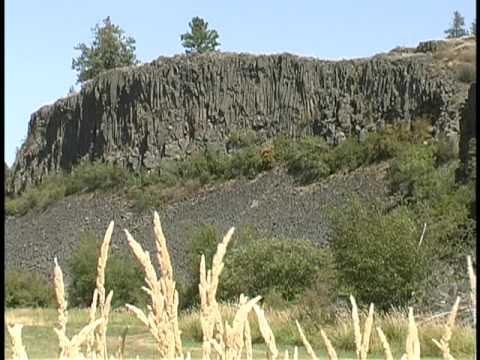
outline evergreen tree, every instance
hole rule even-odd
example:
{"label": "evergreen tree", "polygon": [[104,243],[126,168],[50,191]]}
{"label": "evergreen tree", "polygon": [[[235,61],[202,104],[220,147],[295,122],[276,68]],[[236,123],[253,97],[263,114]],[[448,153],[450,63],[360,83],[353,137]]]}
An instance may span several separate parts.
{"label": "evergreen tree", "polygon": [[476,36],[476,20],[474,20],[471,25],[470,33],[472,36]]}
{"label": "evergreen tree", "polygon": [[216,30],[208,30],[208,23],[199,17],[194,17],[190,23],[189,22],[190,32],[181,35],[182,46],[186,49],[186,54],[195,53],[204,53],[214,51],[216,47],[220,45],[218,41],[219,36]]}
{"label": "evergreen tree", "polygon": [[126,37],[123,30],[118,26],[111,23],[110,16],[103,20],[103,25],[97,24],[92,30],[94,39],[90,47],[84,43],[79,44],[73,49],[81,51],[81,54],[76,58],[72,60],[72,68],[78,72],[77,83],[81,83],[94,77],[106,70],[138,63],[135,53],[135,40],[131,37]]}
{"label": "evergreen tree", "polygon": [[452,27],[449,29],[445,30],[445,34],[447,34],[447,38],[458,38],[467,35],[467,31],[465,29],[465,24],[464,17],[457,11],[455,11],[454,14]]}

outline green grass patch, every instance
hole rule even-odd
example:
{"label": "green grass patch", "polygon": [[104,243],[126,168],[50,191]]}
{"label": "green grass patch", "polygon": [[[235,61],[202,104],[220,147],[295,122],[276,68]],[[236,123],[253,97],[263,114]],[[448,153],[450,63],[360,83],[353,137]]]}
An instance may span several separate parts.
{"label": "green grass patch", "polygon": [[55,296],[52,284],[48,282],[45,278],[35,272],[31,272],[23,270],[8,270],[5,274],[5,306],[10,308],[19,307],[53,307],[55,304]]}
{"label": "green grass patch", "polygon": [[[55,309],[6,309],[6,321],[24,324],[22,334],[23,342],[30,359],[51,359],[56,357],[58,349],[58,339],[53,329],[57,314]],[[145,326],[134,316],[124,311],[113,311],[110,316],[107,334],[107,346],[111,353],[116,351],[120,343],[119,338],[127,325],[129,329],[126,338],[125,358],[135,358],[138,354],[141,359],[156,359],[158,355],[153,337]],[[305,332],[319,358],[326,358],[325,348],[319,333],[319,325],[325,330],[337,352],[340,359],[355,359],[352,323],[349,312],[342,311],[334,324],[308,324],[302,322]],[[294,346],[298,346],[300,359],[310,359],[303,347],[295,325],[296,309],[291,307],[281,311],[266,309],[266,316],[273,331],[278,347],[282,355],[286,349],[292,355]],[[406,311],[394,311],[387,314],[375,314],[375,326],[381,326],[390,342],[394,357],[399,359],[404,352],[407,329]],[[194,359],[201,359],[201,331],[198,311],[182,312],[179,318],[184,350],[191,352]],[[422,358],[441,358],[441,354],[430,338],[440,339],[444,331],[443,321],[419,322],[419,334]],[[458,359],[472,358],[474,352],[475,334],[474,329],[456,325],[450,344],[451,354]],[[254,359],[267,359],[267,349],[259,331],[255,315],[251,313],[249,317],[252,334]],[[88,323],[88,309],[70,309],[66,335],[72,336]],[[383,348],[375,331],[372,331],[369,359],[383,359]],[[220,309],[225,320],[231,322],[236,309],[230,305],[221,305]],[[11,357],[11,346],[7,335],[5,349],[7,358]],[[365,312],[361,311],[360,316],[363,323],[366,316]],[[417,314],[417,319],[423,318]]]}

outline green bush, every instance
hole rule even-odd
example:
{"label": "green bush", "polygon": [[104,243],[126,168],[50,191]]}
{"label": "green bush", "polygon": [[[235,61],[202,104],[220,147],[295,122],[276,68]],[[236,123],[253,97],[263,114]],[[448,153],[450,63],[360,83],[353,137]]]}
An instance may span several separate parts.
{"label": "green bush", "polygon": [[8,270],[5,274],[5,305],[7,308],[20,307],[49,307],[55,305],[55,297],[53,287],[46,279],[37,273],[17,270]]}
{"label": "green bush", "polygon": [[[398,155],[392,162],[387,177],[392,192],[402,195],[408,201],[414,203],[424,202],[427,206],[431,206],[435,207],[437,203],[444,201],[443,196],[449,197],[455,193],[459,187],[455,181],[455,174],[458,164],[453,153],[450,146],[441,141],[437,143],[428,145],[414,144],[405,145]],[[443,149],[443,147],[448,147],[448,149]]]}
{"label": "green bush", "polygon": [[267,170],[271,168],[271,164],[267,159],[263,157],[259,148],[255,147],[249,147],[237,152],[233,155],[230,164],[229,173],[228,178],[237,178],[243,176],[250,179],[254,178],[256,176],[262,172]]}
{"label": "green bush", "polygon": [[434,187],[429,191],[431,195],[428,199],[418,202],[414,204],[413,208],[418,218],[428,225],[428,231],[424,240],[434,243],[437,248],[437,256],[449,262],[454,262],[458,261],[463,265],[465,256],[474,252],[475,248],[475,220],[471,211],[470,204],[475,198],[475,190],[468,186],[457,186],[454,182],[454,173],[455,169],[452,165],[450,168],[437,170],[432,176]]}
{"label": "green bush", "polygon": [[140,212],[146,209],[151,208],[158,208],[165,205],[167,201],[167,189],[170,190],[174,187],[166,188],[160,184],[143,187],[135,187],[128,189],[127,194],[128,199],[132,202],[133,209]]}
{"label": "green bush", "polygon": [[5,211],[6,215],[11,216],[23,215],[26,214],[31,207],[31,204],[28,199],[25,195],[13,198],[7,197],[5,199]]}
{"label": "green bush", "polygon": [[359,167],[368,163],[369,158],[367,157],[369,156],[366,145],[359,142],[355,139],[351,138],[346,140],[332,149],[329,157],[327,161],[329,165],[333,172],[343,169],[350,171],[354,170]]}
{"label": "green bush", "polygon": [[359,302],[364,303],[374,302],[379,309],[387,310],[391,306],[402,306],[407,305],[429,271],[429,263],[432,257],[431,243],[418,246],[421,230],[421,225],[417,223],[414,212],[405,207],[399,207],[388,213],[384,213],[378,203],[366,203],[355,197],[343,208],[337,208],[331,212],[332,236],[331,245],[338,274],[344,288],[352,292]]}
{"label": "green bush", "polygon": [[66,187],[66,195],[81,192],[81,191],[88,192],[99,190],[109,191],[123,186],[128,183],[130,175],[127,170],[111,164],[101,163],[91,163],[85,162],[77,166],[67,178]]}
{"label": "green bush", "polygon": [[189,308],[199,303],[199,299],[198,286],[200,277],[199,274],[201,254],[205,256],[207,267],[211,266],[213,255],[215,254],[218,243],[222,240],[221,235],[216,227],[208,224],[204,224],[193,230],[189,238],[188,249],[191,279],[190,280],[186,280],[184,285],[180,287],[182,297],[181,301],[180,308]]}
{"label": "green bush", "polygon": [[237,300],[239,294],[243,293],[250,297],[258,295],[267,296],[273,293],[277,294],[287,301],[295,300],[308,288],[312,285],[319,271],[326,262],[324,252],[308,241],[302,240],[286,240],[266,239],[264,240],[250,241],[243,245],[234,246],[224,259],[225,265],[224,270],[221,276],[219,291],[219,297],[224,300]]}
{"label": "green bush", "polygon": [[397,155],[404,145],[410,141],[410,134],[405,128],[392,128],[390,127],[375,133],[370,133],[362,144],[366,149],[366,153],[368,154],[367,163],[377,162],[387,160]]}
{"label": "green bush", "polygon": [[7,199],[5,206],[6,213],[9,215],[23,215],[31,209],[36,208],[44,209],[51,204],[69,195],[84,191],[89,192],[98,190],[107,191],[117,189],[131,182],[132,176],[125,169],[112,165],[100,163],[83,163],[74,169],[70,175],[55,175],[47,177],[39,184],[26,190],[22,194],[15,198]]}
{"label": "green bush", "polygon": [[274,153],[276,161],[286,164],[289,173],[296,177],[300,183],[307,184],[317,181],[340,170],[352,171],[361,166],[390,159],[398,154],[407,144],[418,141],[420,131],[410,131],[401,126],[396,127],[390,127],[376,133],[369,134],[365,141],[360,142],[352,138],[348,139],[336,146],[329,146],[321,137],[309,137],[299,140],[293,140],[283,137],[274,140]]}
{"label": "green bush", "polygon": [[255,146],[249,146],[241,149],[230,156],[219,150],[215,150],[208,148],[201,152],[195,154],[190,158],[182,161],[178,163],[174,172],[178,178],[185,179],[199,179],[202,184],[242,177],[252,178],[264,171],[271,168],[271,164],[267,159],[263,157],[259,147]]}
{"label": "green bush", "polygon": [[430,197],[435,194],[431,193],[435,188],[434,182],[441,179],[433,179],[432,175],[435,171],[435,155],[433,146],[417,145],[406,145],[399,153],[393,161],[389,170],[388,177],[392,192],[398,192],[406,198],[412,198],[418,200]]}
{"label": "green bush", "polygon": [[258,144],[259,140],[255,131],[251,129],[242,129],[236,130],[231,132],[228,137],[227,144],[228,147],[240,149],[239,148],[249,147]]}
{"label": "green bush", "polygon": [[458,166],[458,162],[450,144],[441,140],[427,145],[415,144],[407,144],[393,161],[388,176],[392,191],[400,195],[421,226],[427,224],[424,240],[422,246],[435,247],[435,253],[430,262],[430,270],[431,276],[420,289],[416,291],[416,300],[426,304],[433,299],[431,294],[437,294],[436,288],[441,283],[446,284],[458,281],[445,275],[447,273],[458,273],[463,271],[465,257],[475,251],[476,233],[474,216],[471,205],[475,203],[475,191],[473,186],[457,184],[455,180],[455,172]]}
{"label": "green bush", "polygon": [[38,186],[30,188],[20,195],[20,196],[12,198],[7,198],[5,204],[5,208],[7,215],[23,215],[33,208],[45,209],[49,205],[65,196],[65,192],[66,190],[63,177],[58,176],[54,176],[48,178]]}
{"label": "green bush", "polygon": [[58,176],[55,176],[48,178],[49,179],[38,186],[38,187],[31,190],[32,194],[31,196],[35,198],[35,205],[31,207],[37,207],[41,209],[45,209],[49,205],[56,201],[62,199],[65,195],[66,189],[64,181],[62,177]]}
{"label": "green bush", "polygon": [[[194,229],[191,233],[188,246],[188,252],[191,257],[191,273],[198,276],[199,272],[200,261],[201,255],[205,255],[205,260],[208,267],[212,263],[213,257],[217,249],[218,244],[222,241],[225,234],[220,233],[219,229],[215,226],[210,224],[203,224]],[[243,225],[235,229],[235,231],[229,246],[231,248],[238,246],[244,246],[250,243],[258,237],[256,230],[250,225]]]}
{"label": "green bush", "polygon": [[325,247],[322,267],[317,274],[313,283],[301,296],[297,305],[299,321],[303,324],[316,326],[329,322],[335,321],[335,315],[337,308],[337,302],[339,295],[343,295],[339,286],[338,279],[338,275],[335,269],[335,263],[331,249]]}
{"label": "green bush", "polygon": [[195,153],[191,157],[177,163],[172,173],[176,174],[177,178],[188,179],[199,179],[202,184],[208,183],[214,181],[223,179],[229,167],[229,157],[220,150],[209,147],[206,147],[203,151]]}
{"label": "green bush", "polygon": [[276,137],[273,141],[273,157],[275,162],[284,163],[290,160],[294,157],[294,140],[291,139],[284,135],[281,135]]}
{"label": "green bush", "polygon": [[126,303],[135,304],[138,306],[144,307],[148,302],[146,293],[140,289],[142,286],[146,286],[144,273],[140,266],[129,252],[129,254],[115,254],[110,256],[107,263],[105,286],[107,293],[112,289],[114,295],[112,301],[112,308],[123,307]]}
{"label": "green bush", "polygon": [[447,139],[443,138],[435,143],[435,152],[436,166],[442,165],[459,158],[457,149],[452,142]]}
{"label": "green bush", "polygon": [[[96,286],[96,265],[101,243],[91,232],[82,234],[78,248],[73,252],[67,263],[69,273],[71,277],[71,283],[68,289],[69,304],[72,306],[89,306],[92,300],[93,293]],[[137,304],[143,307],[146,303],[146,294],[140,289],[144,285],[144,274],[140,267],[130,254],[113,254],[110,252],[105,273],[105,287],[107,294],[111,289],[114,293],[112,303],[113,308],[125,305],[125,303]]]}
{"label": "green bush", "polygon": [[327,155],[329,154],[330,148],[323,139],[316,137],[306,137],[304,139],[287,144],[283,143],[277,143],[281,148],[278,152],[282,159],[286,164],[288,172],[297,178],[301,184],[306,184],[311,183],[327,176],[332,172],[328,164]]}
{"label": "green bush", "polygon": [[[220,233],[219,229],[213,225],[207,224],[203,224],[192,230],[188,244],[188,249],[190,268],[190,279],[184,281],[184,284],[179,287],[179,292],[181,291],[182,296],[180,308],[189,308],[198,304],[199,300],[198,287],[200,276],[200,265],[201,255],[205,255],[206,267],[211,268],[213,257],[216,252],[218,244],[222,241],[224,234]],[[244,225],[237,228],[230,243],[229,248],[228,255],[231,249],[239,244],[245,245],[251,242],[258,237],[256,230],[251,225]]]}
{"label": "green bush", "polygon": [[203,254],[205,257],[206,264],[211,264],[218,245],[222,241],[222,236],[216,227],[212,225],[208,224],[204,224],[195,229],[192,235],[190,240],[189,253],[191,254],[192,258],[191,262],[192,266],[191,270],[192,274],[199,274],[200,263],[200,259]]}

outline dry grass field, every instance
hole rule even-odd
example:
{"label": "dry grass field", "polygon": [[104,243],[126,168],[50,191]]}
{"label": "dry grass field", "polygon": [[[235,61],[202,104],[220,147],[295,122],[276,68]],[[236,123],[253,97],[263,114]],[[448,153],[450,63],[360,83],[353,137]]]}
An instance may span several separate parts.
{"label": "dry grass field", "polygon": [[[161,274],[157,275],[150,254],[125,230],[129,245],[144,270],[146,286],[141,289],[149,295],[151,301],[146,310],[130,304],[126,305],[127,310],[111,311],[112,292],[105,294],[105,271],[114,223],[108,227],[98,259],[96,287],[90,309],[69,309],[65,297],[62,271],[55,260],[54,280],[58,309],[24,309],[6,310],[5,327],[8,334],[6,356],[11,359],[223,359],[252,359],[353,358],[358,359],[375,358],[415,360],[426,357],[449,359],[470,358],[474,356],[475,340],[474,328],[466,325],[456,326],[455,322],[461,299],[453,299],[451,312],[442,317],[417,316],[412,308],[377,316],[372,303],[367,311],[358,309],[354,298],[350,297],[351,307],[339,316],[335,324],[314,329],[303,329],[292,310],[263,310],[259,305],[260,296],[250,299],[240,294],[238,304],[222,305],[217,302],[216,294],[223,265],[223,259],[234,231],[230,229],[219,246],[209,269],[203,256],[200,267],[200,309],[179,315],[178,300],[170,257],[158,214],[154,214],[154,224],[156,251],[154,255],[160,266]],[[472,299],[462,299],[462,307],[475,311],[475,275],[469,260],[469,276],[472,289]]]}

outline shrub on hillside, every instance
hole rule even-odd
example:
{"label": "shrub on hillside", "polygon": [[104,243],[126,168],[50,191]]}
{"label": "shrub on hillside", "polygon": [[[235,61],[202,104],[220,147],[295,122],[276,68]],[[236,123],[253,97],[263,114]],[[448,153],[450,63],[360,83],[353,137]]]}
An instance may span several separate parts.
{"label": "shrub on hillside", "polygon": [[254,130],[250,129],[242,129],[236,130],[231,132],[228,137],[227,144],[227,148],[239,149],[251,146],[257,144],[259,140],[257,134]]}
{"label": "shrub on hillside", "polygon": [[287,240],[265,239],[248,242],[244,245],[239,244],[231,249],[230,253],[224,259],[225,267],[221,277],[219,292],[219,297],[224,300],[230,300],[237,299],[239,293],[243,293],[250,297],[261,294],[267,298],[272,292],[287,301],[297,300],[304,291],[312,285],[318,273],[327,262],[325,252],[309,241],[303,240]]}
{"label": "shrub on hillside", "polygon": [[457,149],[453,142],[446,138],[440,138],[435,144],[435,157],[437,166],[445,164],[450,161],[455,160],[459,158]]}
{"label": "shrub on hillside", "polygon": [[405,128],[393,128],[389,127],[378,132],[369,134],[363,143],[366,149],[365,151],[368,155],[367,162],[370,163],[387,160],[397,155],[398,153],[409,140],[410,133]]}
{"label": "shrub on hillside", "polygon": [[148,208],[159,208],[173,201],[179,201],[199,190],[202,184],[193,178],[192,180],[179,180],[177,185],[171,185],[167,186],[161,183],[151,185],[142,187],[132,187],[127,190],[127,198],[132,201],[133,208],[138,211],[142,211]]}
{"label": "shrub on hillside", "polygon": [[32,208],[32,204],[29,198],[25,197],[26,193],[21,196],[13,198],[7,197],[5,199],[5,212],[7,216],[19,216],[23,215],[28,212],[28,210]]}
{"label": "shrub on hillside", "polygon": [[[188,308],[198,304],[199,300],[198,286],[200,279],[200,264],[201,256],[204,254],[207,267],[211,266],[213,258],[219,244],[222,240],[223,235],[216,226],[209,224],[203,224],[195,228],[191,232],[188,244],[188,253],[190,257],[189,262],[191,264],[190,269],[191,279],[185,281],[180,290],[182,296],[180,296],[180,308]],[[249,243],[258,236],[254,228],[248,225],[243,225],[236,229],[229,247],[232,248],[239,244],[245,245]]]}
{"label": "shrub on hillside", "polygon": [[279,138],[274,141],[274,152],[275,160],[286,164],[289,173],[296,177],[302,184],[308,184],[316,181],[340,170],[352,171],[359,167],[386,160],[396,156],[408,143],[416,142],[418,137],[414,132],[402,127],[389,127],[376,133],[369,134],[365,140],[361,142],[351,138],[334,147],[330,146],[320,137],[309,137],[299,140],[293,140],[285,138]]}
{"label": "shrub on hillside", "polygon": [[177,164],[177,168],[175,172],[179,178],[186,179],[199,179],[202,184],[216,181],[242,177],[253,178],[260,173],[271,168],[272,164],[268,157],[263,156],[262,152],[258,146],[249,146],[243,148],[229,156],[222,151],[207,148],[203,151],[193,155],[190,159],[186,159]]}
{"label": "shrub on hillside", "polygon": [[257,147],[251,146],[235,153],[232,157],[230,165],[229,174],[228,178],[237,178],[242,176],[252,180],[256,176],[262,172],[270,169],[272,165],[269,159],[263,156],[261,150]]}
{"label": "shrub on hillside", "polygon": [[406,145],[394,159],[389,170],[388,177],[392,192],[399,193],[406,198],[419,200],[433,196],[436,186],[436,182],[441,181],[441,178],[431,178],[435,171],[435,155],[433,146],[417,145]]}
{"label": "shrub on hillside", "polygon": [[285,163],[292,158],[294,154],[293,151],[293,140],[284,135],[281,135],[276,137],[273,141],[273,158],[275,162]]}
{"label": "shrub on hillside", "polygon": [[217,245],[222,241],[222,236],[216,226],[209,224],[203,224],[194,230],[190,238],[189,251],[191,255],[192,274],[199,274],[200,262],[201,255],[205,255],[206,264],[211,264],[212,260],[217,248]]}
{"label": "shrub on hillside", "polygon": [[194,154],[189,158],[183,160],[177,163],[173,173],[176,174],[177,178],[190,179],[198,179],[203,184],[224,178],[229,165],[229,158],[221,151],[207,146],[203,151],[198,152]]}
{"label": "shrub on hillside", "polygon": [[129,252],[128,254],[119,254],[111,255],[111,257],[108,261],[106,271],[106,285],[105,285],[107,292],[113,289],[114,295],[112,302],[112,308],[123,307],[126,303],[135,304],[141,307],[145,306],[148,303],[146,294],[140,289],[145,285],[144,274],[140,266]]}
{"label": "shrub on hillside", "polygon": [[65,192],[66,190],[63,177],[58,176],[54,176],[46,179],[40,184],[38,186],[30,188],[19,196],[14,198],[6,198],[5,208],[7,215],[23,215],[33,208],[45,209],[49,205],[65,196]]}
{"label": "shrub on hillside", "polygon": [[199,299],[198,286],[200,277],[199,274],[201,254],[203,254],[206,260],[206,264],[211,264],[213,256],[214,255],[218,244],[221,240],[221,234],[215,226],[208,224],[203,224],[192,231],[189,240],[188,249],[191,279],[186,281],[179,289],[181,303],[179,304],[180,308],[189,308],[199,303]]}
{"label": "shrub on hillside", "polygon": [[454,177],[455,167],[452,166],[444,168],[438,169],[428,178],[428,182],[417,185],[429,188],[421,192],[431,194],[422,201],[415,202],[413,208],[419,219],[428,224],[428,232],[425,239],[437,245],[437,255],[449,262],[458,262],[463,263],[464,257],[475,251],[475,220],[471,211],[470,204],[475,200],[475,190],[468,186],[459,186],[455,184]]}
{"label": "shrub on hillside", "polygon": [[5,305],[7,308],[20,307],[49,307],[54,305],[55,301],[54,293],[52,284],[49,283],[48,280],[37,273],[17,270],[8,270],[5,274]]}
{"label": "shrub on hillside", "polygon": [[455,180],[455,171],[458,166],[454,152],[451,147],[452,145],[442,140],[436,143],[427,145],[415,144],[406,145],[399,153],[397,157],[393,160],[387,176],[392,192],[402,195],[409,202],[425,207],[431,207],[435,208],[443,202],[452,203],[458,203],[455,197],[460,196],[464,201],[468,202],[466,193],[468,186],[456,194],[462,187],[457,184]]}
{"label": "shrub on hillside", "polygon": [[[67,263],[69,273],[71,277],[71,283],[68,289],[69,304],[72,306],[90,306],[93,292],[96,286],[96,270],[97,258],[101,242],[97,241],[96,237],[90,233],[83,233],[78,248],[74,250]],[[107,293],[113,289],[114,295],[112,302],[112,307],[117,307],[125,305],[125,303],[137,304],[141,306],[146,304],[146,295],[141,289],[144,284],[144,276],[141,268],[133,258],[130,253],[124,254],[113,254],[110,252],[105,273],[105,288]]]}
{"label": "shrub on hillside", "polygon": [[353,138],[349,138],[340,144],[334,147],[331,151],[331,156],[327,157],[327,162],[332,170],[332,172],[336,172],[340,170],[346,170],[351,171],[356,169],[359,167],[368,163],[369,157],[368,150],[365,144],[359,142]]}
{"label": "shrub on hillside", "polygon": [[49,205],[61,199],[66,196],[80,192],[89,192],[99,190],[107,191],[118,188],[125,185],[130,181],[132,176],[126,170],[114,165],[99,163],[83,163],[74,169],[70,175],[56,175],[45,178],[39,185],[30,188],[17,197],[7,200],[5,205],[6,213],[10,215],[23,215],[31,209],[36,208],[44,209]]}
{"label": "shrub on hillside", "polygon": [[[394,160],[388,174],[392,190],[400,195],[421,226],[426,223],[426,231],[423,246],[435,246],[435,257],[439,262],[432,258],[430,266],[432,277],[416,294],[417,300],[426,304],[434,299],[437,293],[436,289],[441,281],[445,284],[453,283],[457,280],[444,274],[449,273],[457,273],[463,271],[465,257],[475,251],[475,221],[472,206],[475,202],[475,191],[473,186],[457,184],[455,180],[455,172],[458,166],[455,154],[450,143],[441,141],[427,145],[413,144],[407,145]],[[446,266],[454,270],[447,271]]]}
{"label": "shrub on hillside", "polygon": [[118,188],[128,183],[130,175],[127,170],[115,165],[103,163],[93,163],[85,162],[74,168],[70,176],[66,177],[66,195],[77,193],[82,191],[89,192],[97,190],[110,190]]}
{"label": "shrub on hillside", "polygon": [[332,172],[327,161],[327,156],[330,150],[329,145],[322,139],[318,137],[307,137],[297,141],[281,141],[276,143],[278,148],[277,152],[282,161],[285,162],[288,172],[294,176],[303,184],[311,183],[327,176]]}
{"label": "shrub on hillside", "polygon": [[355,197],[343,208],[333,210],[331,214],[332,234],[331,245],[339,277],[343,286],[352,293],[362,303],[374,302],[376,307],[385,310],[392,306],[406,306],[428,273],[428,266],[431,259],[430,244],[418,246],[421,230],[421,226],[417,223],[415,214],[406,207],[399,207],[388,213],[384,213],[379,204],[366,203]]}
{"label": "shrub on hillside", "polygon": [[335,320],[335,314],[338,307],[338,303],[339,295],[343,295],[339,286],[338,275],[335,269],[335,265],[332,251],[328,248],[323,250],[325,254],[323,258],[322,269],[317,274],[315,279],[310,287],[306,289],[304,293],[300,296],[297,307],[299,321],[307,325],[319,326],[317,324],[323,324],[327,322],[331,322]]}

